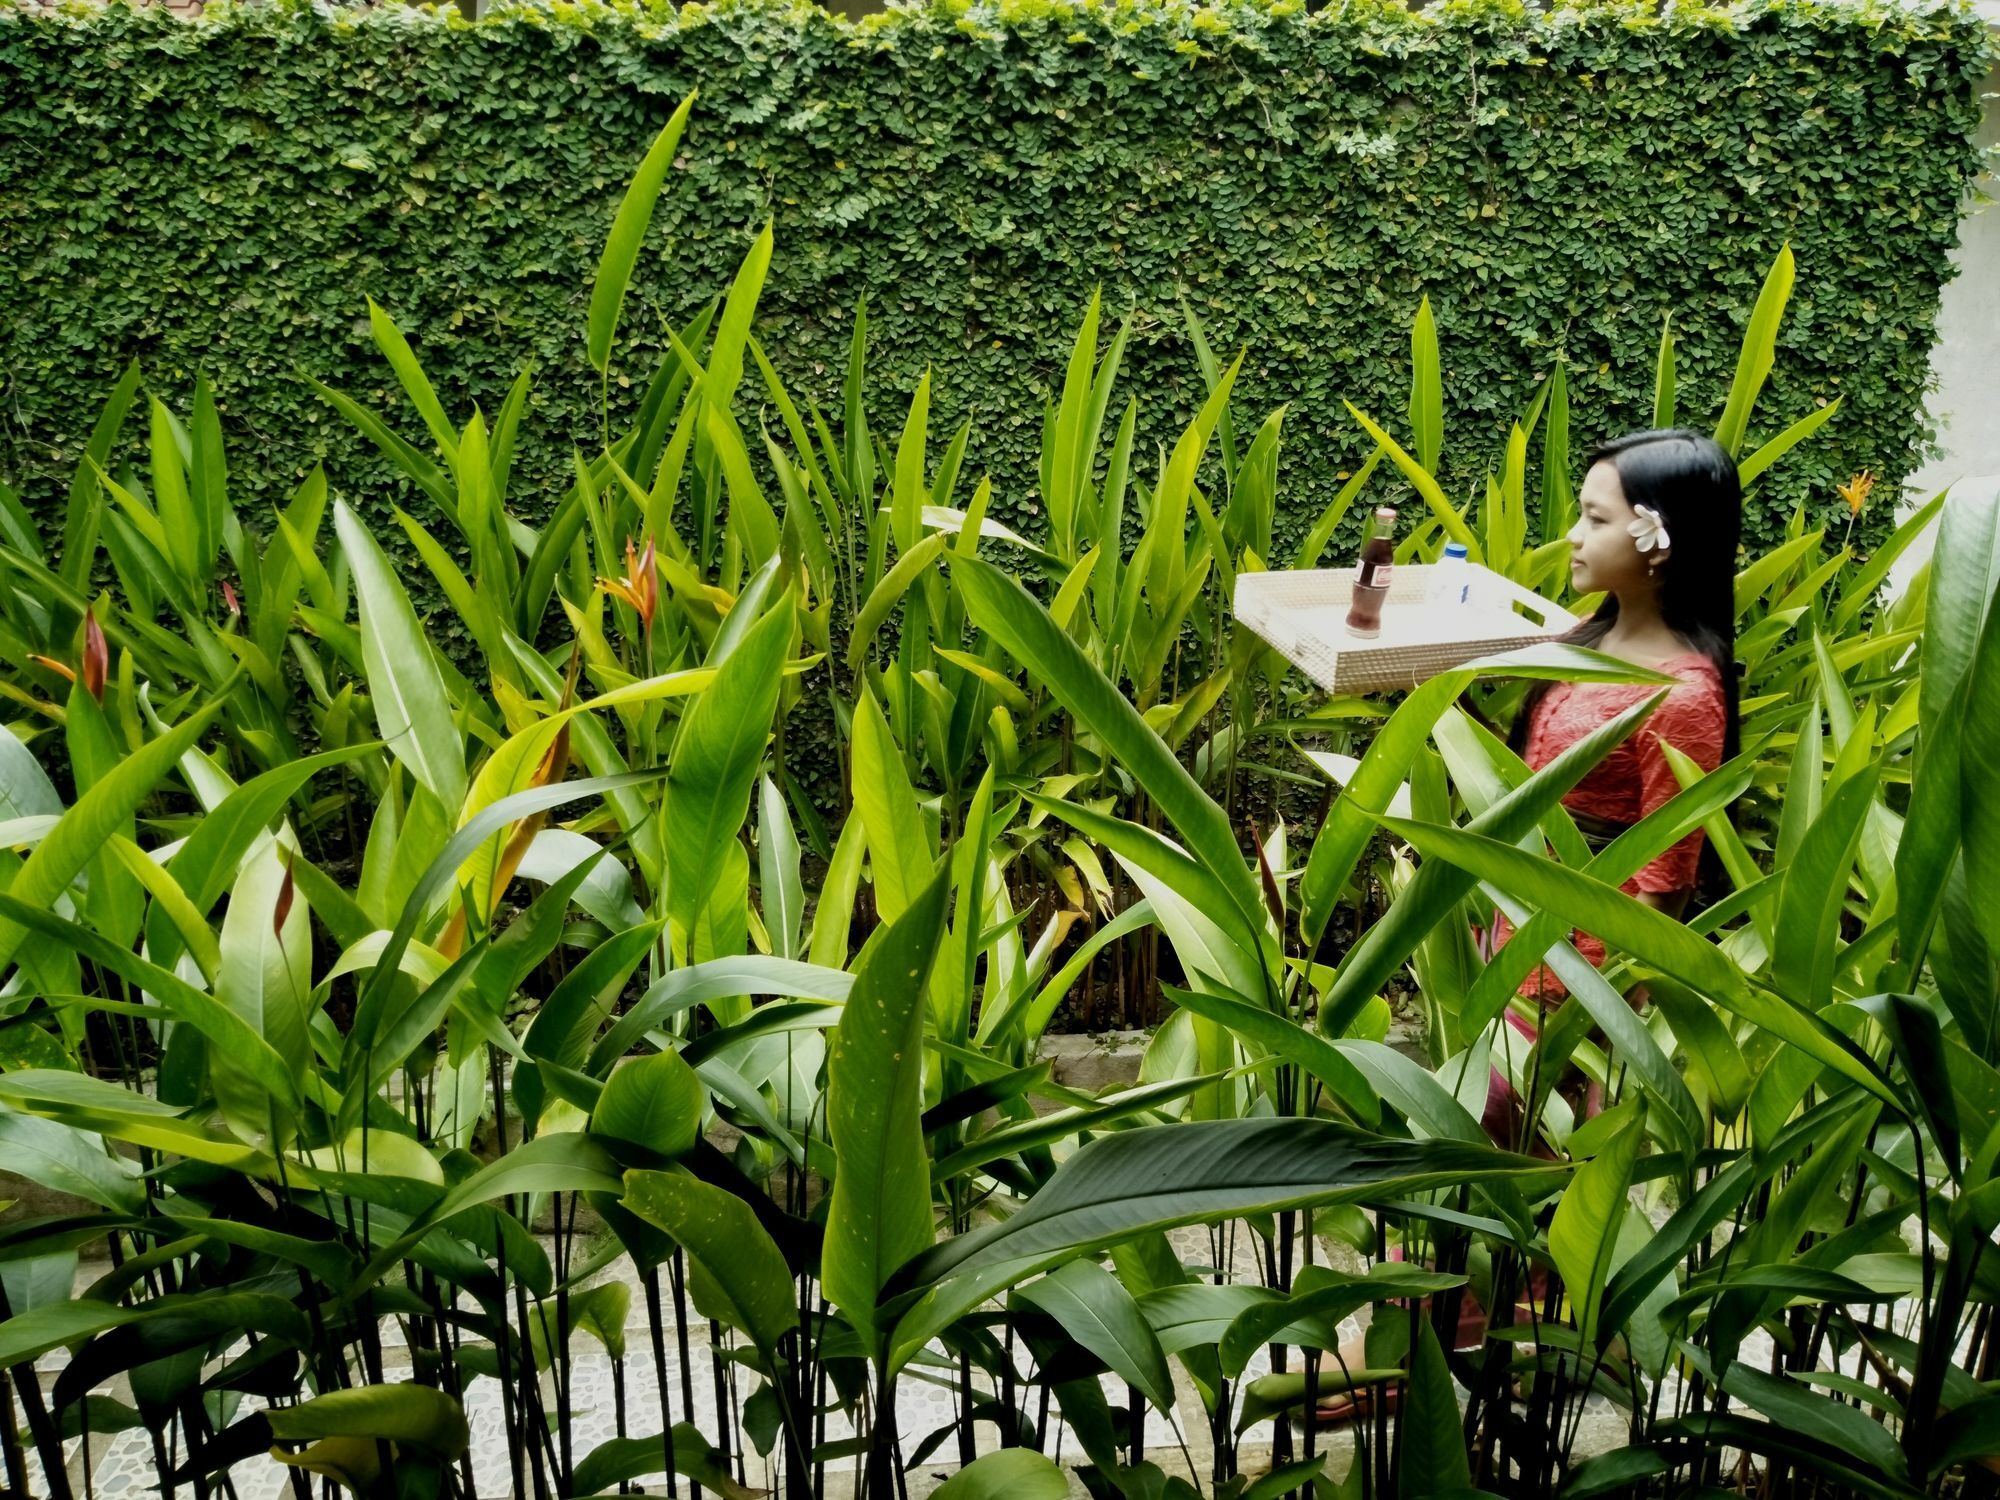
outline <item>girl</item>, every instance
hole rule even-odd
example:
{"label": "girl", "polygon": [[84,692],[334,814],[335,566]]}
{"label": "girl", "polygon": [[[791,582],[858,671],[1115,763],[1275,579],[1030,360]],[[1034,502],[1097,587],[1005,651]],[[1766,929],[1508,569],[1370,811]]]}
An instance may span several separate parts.
{"label": "girl", "polygon": [[[1670,743],[1708,772],[1738,752],[1738,691],[1734,653],[1734,579],[1741,522],[1741,487],[1734,460],[1714,440],[1689,430],[1640,431],[1607,443],[1592,454],[1571,533],[1571,581],[1578,594],[1604,594],[1600,608],[1565,639],[1679,679],[1647,720],[1566,795],[1563,803],[1594,850],[1667,801],[1681,789],[1661,747]],[[1531,770],[1538,770],[1610,719],[1659,690],[1657,686],[1587,683],[1539,683],[1526,695],[1511,742]],[[1694,889],[1703,835],[1698,829],[1651,861],[1622,887],[1638,899],[1678,918]],[[1496,1070],[1491,1079],[1484,1123],[1494,1141],[1520,1150],[1531,1145],[1517,1096]],[[1534,1022],[1510,1009],[1505,1019],[1532,1045],[1542,1016],[1566,991],[1548,967],[1538,964],[1518,988],[1537,1008]],[[1484,1339],[1487,1316],[1468,1292],[1461,1302],[1457,1347],[1477,1347]],[[1338,1422],[1367,1412],[1369,1389],[1331,1399],[1318,1410],[1321,1421]],[[1585,933],[1572,933],[1573,946],[1595,966],[1605,960],[1604,944]],[[1488,953],[1497,952],[1512,934],[1511,925],[1496,912]],[[1349,1370],[1366,1366],[1362,1348],[1343,1348],[1340,1359]],[[1595,1110],[1596,1086],[1592,1085],[1585,1113]]]}
{"label": "girl", "polygon": [[[1669,743],[1709,772],[1738,752],[1738,689],[1734,655],[1734,578],[1741,521],[1741,489],[1734,461],[1712,438],[1679,429],[1632,433],[1595,450],[1579,499],[1579,519],[1570,532],[1572,584],[1578,593],[1604,593],[1599,611],[1568,635],[1571,641],[1679,679],[1640,728],[1586,775],[1563,801],[1587,842],[1597,849],[1670,799],[1681,787],[1661,747]],[[1655,686],[1594,683],[1539,683],[1530,691],[1516,720],[1512,745],[1535,771],[1615,716],[1658,691]],[[1626,881],[1622,889],[1671,916],[1680,916],[1694,888],[1703,835],[1697,829]],[[1489,1093],[1485,1125],[1495,1141],[1518,1146],[1514,1094],[1496,1074]],[[1567,993],[1553,973],[1538,965],[1518,989],[1542,1011]],[[1595,966],[1604,962],[1604,945],[1589,934],[1575,933],[1571,942]],[[1490,944],[1496,952],[1511,935],[1511,925],[1496,912]],[[1538,1027],[1511,1009],[1506,1019],[1531,1042]],[[1594,1084],[1585,1113],[1596,1112]]]}

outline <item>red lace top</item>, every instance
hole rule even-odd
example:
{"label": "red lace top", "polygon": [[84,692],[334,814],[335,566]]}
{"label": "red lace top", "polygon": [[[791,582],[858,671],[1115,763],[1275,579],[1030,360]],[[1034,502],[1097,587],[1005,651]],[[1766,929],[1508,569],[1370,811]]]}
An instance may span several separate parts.
{"label": "red lace top", "polygon": [[[1636,823],[1682,789],[1660,748],[1663,739],[1710,772],[1722,762],[1727,720],[1726,701],[1716,666],[1702,653],[1687,653],[1660,664],[1659,669],[1680,679],[1647,721],[1586,775],[1562,801],[1570,811],[1622,825]],[[1557,683],[1539,700],[1528,727],[1524,759],[1529,768],[1539,770],[1611,718],[1658,690],[1641,684]],[[1662,853],[1622,885],[1628,893],[1665,893],[1692,888],[1704,834],[1698,829]],[[1518,993],[1552,999],[1566,995],[1565,987],[1545,965],[1528,975]],[[1595,966],[1605,962],[1604,944],[1587,933],[1572,933],[1572,944]],[[1496,917],[1495,948],[1512,935],[1505,915]]]}

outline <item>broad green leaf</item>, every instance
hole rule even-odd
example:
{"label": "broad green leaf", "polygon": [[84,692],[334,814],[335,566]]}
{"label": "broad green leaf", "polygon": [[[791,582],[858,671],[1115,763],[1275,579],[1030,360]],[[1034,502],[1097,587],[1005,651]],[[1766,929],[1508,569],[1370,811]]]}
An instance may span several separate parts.
{"label": "broad green leaf", "polygon": [[1827,1444],[1845,1456],[1894,1479],[1905,1479],[1909,1473],[1899,1444],[1884,1426],[1853,1406],[1812,1392],[1795,1380],[1782,1379],[1739,1362],[1731,1365],[1723,1374],[1722,1389],[1792,1433]]}
{"label": "broad green leaf", "polygon": [[[1988,603],[1985,627],[1974,658],[1966,668],[1958,729],[1963,863],[1971,922],[1957,923],[1947,913],[1947,940],[1958,949],[1972,945],[1975,927],[1990,949],[2000,950],[2000,866],[2000,796],[2000,680],[2000,604]],[[1980,1042],[1981,1056],[1992,1058],[1994,1023],[1987,1018]],[[1919,777],[1929,768],[1927,762],[1920,762]],[[1940,771],[1949,758],[1940,755]]]}
{"label": "broad green leaf", "polygon": [[272,1435],[281,1440],[309,1440],[347,1436],[417,1446],[445,1459],[454,1459],[469,1446],[469,1430],[458,1401],[439,1389],[410,1381],[389,1385],[364,1385],[329,1392],[287,1407],[272,1407],[266,1414]]}
{"label": "broad green leaf", "polygon": [[684,716],[667,779],[665,829],[668,876],[667,910],[685,938],[692,958],[698,921],[721,880],[727,853],[737,850],[776,708],[782,670],[791,643],[794,609],[788,592],[754,625],[722,663],[714,681]]}
{"label": "broad green leaf", "polygon": [[154,502],[166,554],[183,588],[192,596],[198,592],[213,564],[213,538],[203,516],[198,514],[188,484],[185,458],[179,447],[179,424],[162,402],[154,398],[150,404],[150,452]]}
{"label": "broad green leaf", "polygon": [[456,462],[458,455],[457,433],[407,340],[391,316],[370,297],[367,301],[371,334],[377,347],[387,360],[447,461]]}
{"label": "broad green leaf", "polygon": [[632,975],[654,950],[662,924],[656,919],[608,937],[568,971],[540,1007],[522,1040],[527,1055],[569,1070],[582,1065],[597,1029],[609,1014]]}
{"label": "broad green leaf", "polygon": [[628,1052],[645,1032],[684,1010],[709,1000],[748,995],[794,996],[837,1002],[846,1000],[855,982],[855,976],[834,968],[759,955],[741,955],[716,959],[675,970],[651,986],[637,1003],[623,1013],[592,1050],[586,1070],[600,1076]]}
{"label": "broad green leaf", "polygon": [[1071,1338],[1100,1359],[1126,1383],[1138,1389],[1162,1414],[1174,1411],[1174,1380],[1157,1340],[1132,1297],[1119,1280],[1094,1261],[1079,1259],[1016,1289],[1015,1294],[1054,1318]]}
{"label": "broad green leaf", "polygon": [[804,896],[800,875],[801,850],[780,789],[768,775],[761,782],[758,823],[759,881],[765,924],[775,956],[792,960],[800,957]]}
{"label": "broad green leaf", "polygon": [[1823,1009],[1832,997],[1835,973],[1841,956],[1840,927],[1853,868],[1868,814],[1875,802],[1880,772],[1873,764],[1844,783],[1826,804],[1800,841],[1796,854],[1783,870],[1772,969],[1773,983],[1789,998],[1812,1012]]}
{"label": "broad green leaf", "polygon": [[168,928],[194,961],[204,981],[212,987],[223,959],[214,933],[174,876],[124,834],[113,834],[108,844],[108,850],[151,899],[153,914]]}
{"label": "broad green leaf", "polygon": [[1775,361],[1775,347],[1778,330],[1795,280],[1795,261],[1788,243],[1773,261],[1746,327],[1732,384],[1714,439],[1734,458],[1740,453],[1746,436],[1751,412]]}
{"label": "broad green leaf", "polygon": [[8,1171],[47,1189],[80,1197],[115,1212],[137,1213],[146,1200],[136,1163],[107,1150],[102,1138],[70,1125],[28,1114],[0,1112],[0,1161],[6,1161]]}
{"label": "broad green leaf", "polygon": [[1324,1452],[1279,1466],[1254,1479],[1242,1492],[1241,1500],[1278,1500],[1282,1496],[1319,1493],[1323,1472],[1330,1455]]}
{"label": "broad green leaf", "polygon": [[1222,1373],[1235,1380],[1259,1348],[1275,1341],[1328,1350],[1338,1346],[1342,1321],[1360,1308],[1378,1302],[1424,1297],[1465,1283],[1464,1276],[1431,1272],[1408,1266],[1381,1263],[1361,1277],[1314,1267],[1302,1269],[1290,1297],[1254,1302],[1235,1317],[1219,1342]]}
{"label": "broad green leaf", "polygon": [[[275,1174],[274,1158],[223,1133],[179,1118],[181,1111],[156,1099],[112,1083],[67,1070],[27,1069],[0,1074],[0,1104],[116,1140],[262,1177]],[[289,1180],[296,1186],[310,1185],[310,1174],[288,1166]]]}
{"label": "broad green leaf", "polygon": [[1417,1320],[1417,1340],[1411,1355],[1407,1400],[1400,1422],[1400,1495],[1403,1500],[1420,1500],[1470,1488],[1471,1478],[1456,1392],[1442,1348],[1428,1317]]}
{"label": "broad green leaf", "polygon": [[853,801],[867,840],[877,909],[884,921],[895,922],[908,909],[931,877],[932,861],[914,788],[910,784],[902,750],[872,695],[864,688],[854,706],[852,740]]}
{"label": "broad green leaf", "polygon": [[391,752],[447,809],[461,806],[466,789],[463,748],[439,669],[408,597],[385,555],[345,502],[335,502],[335,527],[355,582],[364,668],[381,736]]}
{"label": "broad green leaf", "polygon": [[1893,1105],[1896,1097],[1893,1088],[1853,1042],[1818,1018],[1755,986],[1715,945],[1621,891],[1508,844],[1460,830],[1384,818],[1383,824],[1423,852],[1449,861],[1535,906],[1555,912],[1566,922],[1679,979],[1721,1006],[1765,1029]]}
{"label": "broad green leaf", "polygon": [[[51,908],[112,834],[122,828],[141,802],[195,744],[220,713],[238,680],[234,675],[207,705],[122,760],[76,801],[15,874],[6,894],[28,907]],[[0,974],[15,959],[28,932],[16,921],[0,914]]]}
{"label": "broad green leaf", "polygon": [[98,556],[97,539],[104,508],[100,496],[100,471],[111,462],[111,453],[141,383],[141,368],[136,358],[128,363],[95,421],[83,455],[73,473],[66,501],[58,576],[73,589],[85,588]]}
{"label": "broad green leaf", "polygon": [[1559,1500],[1593,1500],[1597,1496],[1610,1493],[1634,1493],[1640,1482],[1666,1472],[1668,1468],[1667,1460],[1653,1448],[1617,1448],[1595,1455],[1578,1464],[1560,1493]]}
{"label": "broad green leaf", "polygon": [[827,1297],[847,1317],[871,1354],[880,1354],[882,1334],[876,1302],[889,1277],[933,1242],[930,1179],[921,1131],[924,995],[944,930],[948,877],[941,872],[913,897],[906,911],[889,925],[867,953],[839,1025],[827,1044],[827,1124],[837,1163],[823,1251],[821,1279]]}
{"label": "broad green leaf", "polygon": [[382,1246],[355,1280],[346,1295],[351,1299],[362,1294],[399,1262],[433,1228],[502,1197],[555,1192],[600,1192],[616,1194],[623,1188],[617,1164],[603,1144],[580,1132],[562,1132],[529,1139],[454,1185],[395,1238]]}
{"label": "broad green leaf", "polygon": [[1071,1106],[1000,1127],[981,1136],[936,1163],[931,1172],[936,1181],[943,1182],[992,1161],[1038,1147],[1168,1104],[1219,1080],[1220,1074],[1204,1074],[1133,1086],[1107,1093],[1090,1103]]}
{"label": "broad green leaf", "polygon": [[676,1052],[660,1052],[629,1059],[611,1073],[591,1118],[592,1134],[635,1145],[668,1160],[685,1155],[698,1141],[708,1093],[693,1069]]}
{"label": "broad green leaf", "polygon": [[778,1342],[798,1325],[798,1314],[791,1274],[782,1254],[747,1202],[729,1191],[679,1172],[634,1171],[626,1173],[623,1207],[665,1231],[701,1265],[727,1304],[725,1319],[748,1335],[764,1357],[776,1367]]}
{"label": "broad green leaf", "polygon": [[1063,1163],[1052,1178],[1008,1221],[942,1242],[903,1270],[890,1289],[928,1292],[897,1328],[896,1356],[905,1359],[935,1330],[1010,1285],[1081,1252],[1106,1247],[1151,1231],[1312,1205],[1397,1200],[1431,1188],[1516,1176],[1553,1182],[1566,1169],[1484,1146],[1457,1142],[1397,1140],[1368,1134],[1325,1119],[1252,1119],[1193,1122],[1125,1131],[1091,1140]]}
{"label": "broad green leaf", "polygon": [[192,1328],[207,1328],[218,1334],[263,1333],[303,1348],[311,1338],[305,1314],[291,1299],[264,1293],[189,1293],[155,1297],[137,1306],[122,1306],[86,1298],[54,1303],[25,1312],[0,1324],[0,1362],[10,1369],[60,1347],[114,1328],[168,1317]]}
{"label": "broad green leaf", "polygon": [[1378,1093],[1356,1065],[1331,1042],[1287,1017],[1235,998],[1166,986],[1165,991],[1177,1006],[1220,1024],[1250,1044],[1299,1067],[1324,1086],[1345,1111],[1364,1129],[1380,1125]]}
{"label": "broad green leaf", "polygon": [[1614,1128],[1597,1155],[1583,1165],[1564,1192],[1549,1230],[1549,1250],[1567,1290],[1576,1319],[1579,1339],[1587,1348],[1598,1341],[1600,1304],[1624,1221],[1633,1171],[1645,1133],[1643,1108],[1625,1106],[1628,1118]]}
{"label": "broad green leaf", "polygon": [[1187,849],[1221,884],[1241,921],[1262,932],[1266,919],[1262,896],[1239,847],[1227,815],[1200,787],[1130,702],[1019,584],[979,558],[954,558],[953,569],[973,620],[1051,691],[1076,718],[1102,740],[1111,756],[1142,786],[1180,834]]}
{"label": "broad green leaf", "polygon": [[[291,1098],[302,1095],[313,1052],[308,1030],[313,1012],[312,948],[307,903],[298,892],[287,864],[288,850],[268,836],[246,859],[231,894],[219,938],[221,962],[215,985],[215,1000],[242,1019],[281,1059],[289,1072]],[[210,1051],[211,1080],[225,1117],[245,1140],[283,1145],[293,1123],[285,1114],[285,1098],[270,1095],[257,1076],[225,1048]]]}
{"label": "broad green leaf", "polygon": [[1063,1500],[1069,1493],[1068,1481],[1062,1469],[1043,1454],[1027,1448],[1014,1447],[996,1450],[979,1458],[950,1477],[932,1493],[932,1500]]}
{"label": "broad green leaf", "polygon": [[1140,886],[1189,971],[1209,975],[1237,993],[1262,997],[1267,989],[1259,944],[1269,934],[1231,921],[1231,904],[1225,883],[1165,837],[1139,825],[1075,803],[1029,793],[1028,802],[1063,819],[1097,845],[1109,850]]}
{"label": "broad green leaf", "polygon": [[12,730],[0,731],[0,822],[36,816],[60,816],[64,810],[60,798],[34,755]]}
{"label": "broad green leaf", "polygon": [[1156,1287],[1143,1293],[1138,1299],[1140,1308],[1165,1353],[1174,1354],[1204,1345],[1216,1345],[1236,1320],[1251,1308],[1285,1301],[1284,1293],[1260,1286],[1240,1283],[1187,1282]]}
{"label": "broad green leaf", "polygon": [[1560,643],[1549,643],[1476,661],[1428,680],[1411,693],[1376,734],[1345,784],[1345,795],[1335,800],[1315,839],[1300,886],[1301,934],[1308,950],[1316,950],[1339,897],[1374,832],[1374,815],[1390,807],[1438,720],[1469,685],[1488,675],[1557,680],[1640,682],[1671,685],[1672,679],[1594,652]]}
{"label": "broad green leaf", "polygon": [[1465,545],[1472,563],[1486,562],[1485,550],[1456,507],[1451,504],[1427,466],[1409,454],[1385,431],[1350,403],[1343,403],[1350,414],[1396,465],[1425,502],[1434,517],[1450,538]]}
{"label": "broad green leaf", "polygon": [[1756,1161],[1742,1154],[1709,1179],[1691,1200],[1681,1205],[1648,1243],[1610,1275],[1603,1299],[1600,1329],[1614,1331],[1623,1326],[1641,1304],[1669,1277],[1684,1255],[1742,1203],[1744,1194],[1758,1182]]}
{"label": "broad green leaf", "polygon": [[672,1471],[715,1493],[722,1500],[754,1500],[763,1493],[737,1484],[729,1470],[729,1455],[708,1441],[691,1422],[675,1423],[669,1435],[606,1439],[576,1465],[573,1493],[580,1496],[601,1494],[624,1482]]}
{"label": "broad green leaf", "polygon": [[602,375],[607,369],[619,313],[660,192],[673,161],[697,92],[689,92],[661,130],[627,187],[601,255],[587,316],[587,351],[590,364]]}
{"label": "broad green leaf", "polygon": [[1658,431],[1675,427],[1676,399],[1675,340],[1672,331],[1672,315],[1671,310],[1663,317],[1662,330],[1656,356],[1654,401],[1652,427]]}
{"label": "broad green leaf", "polygon": [[[1344,1032],[1369,998],[1375,996],[1437,922],[1449,918],[1473,883],[1466,872],[1455,872],[1450,866],[1426,863],[1402,895],[1343,959],[1321,1007],[1320,1030],[1336,1037]],[[1605,721],[1474,819],[1470,826],[1475,833],[1511,842],[1533,831],[1575,785],[1643,723],[1660,701],[1659,695],[1641,701]]]}
{"label": "broad green leaf", "polygon": [[1721,1018],[1700,996],[1673,980],[1656,975],[1648,980],[1647,992],[1650,1002],[1663,1012],[1687,1063],[1690,1077],[1698,1078],[1712,1105],[1714,1118],[1724,1121],[1736,1119],[1750,1095],[1752,1080],[1743,1053]]}
{"label": "broad green leaf", "polygon": [[1437,331],[1428,295],[1422,297],[1412,328],[1411,341],[1412,382],[1408,413],[1418,463],[1426,472],[1434,472],[1442,449],[1443,433],[1443,401],[1441,365]]}
{"label": "broad green leaf", "polygon": [[856,617],[851,631],[846,661],[850,669],[857,668],[867,657],[876,636],[892,610],[915,581],[926,575],[951,539],[947,533],[938,531],[913,543],[870,593]]}
{"label": "broad green leaf", "polygon": [[1739,463],[1739,479],[1746,488],[1753,480],[1837,413],[1843,398],[1838,397],[1817,409],[1762,446],[1751,457]]}
{"label": "broad green leaf", "polygon": [[725,412],[733,400],[742,372],[743,354],[749,338],[749,331],[767,274],[773,250],[772,225],[767,221],[745,256],[727,294],[711,348],[706,377],[701,387],[704,401]]}

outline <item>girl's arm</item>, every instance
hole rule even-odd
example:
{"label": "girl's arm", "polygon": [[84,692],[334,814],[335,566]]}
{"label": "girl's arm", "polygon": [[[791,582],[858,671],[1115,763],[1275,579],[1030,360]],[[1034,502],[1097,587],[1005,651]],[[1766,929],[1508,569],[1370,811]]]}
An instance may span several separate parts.
{"label": "girl's arm", "polygon": [[1684,888],[1670,891],[1640,891],[1637,897],[1642,903],[1675,919],[1679,919],[1691,894],[1689,889]]}

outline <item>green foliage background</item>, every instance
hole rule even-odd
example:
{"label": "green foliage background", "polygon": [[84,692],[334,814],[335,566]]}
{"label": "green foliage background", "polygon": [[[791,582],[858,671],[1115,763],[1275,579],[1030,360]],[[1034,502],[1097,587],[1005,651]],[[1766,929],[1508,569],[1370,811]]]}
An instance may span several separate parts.
{"label": "green foliage background", "polygon": [[1364,0],[1310,14],[1288,4],[932,4],[852,23],[788,0],[509,9],[479,23],[397,6],[354,12],[279,0],[186,22],[131,7],[0,12],[0,467],[50,516],[97,408],[122,362],[139,356],[155,389],[181,409],[198,366],[216,381],[237,477],[271,496],[323,456],[338,491],[399,494],[373,455],[296,377],[303,370],[413,421],[367,337],[365,294],[399,319],[450,408],[496,407],[523,357],[537,367],[530,445],[509,498],[534,515],[566,485],[569,443],[594,440],[598,394],[581,339],[592,267],[623,185],[660,123],[691,87],[702,91],[619,334],[613,401],[634,399],[674,322],[720,290],[767,215],[778,246],[759,333],[796,395],[833,399],[854,305],[868,299],[874,386],[904,392],[934,363],[934,424],[975,419],[967,472],[995,474],[997,515],[1033,528],[1042,409],[1092,285],[1139,316],[1125,377],[1142,402],[1142,438],[1170,439],[1201,393],[1179,303],[1196,312],[1221,356],[1248,345],[1239,416],[1288,402],[1281,535],[1294,539],[1367,449],[1343,398],[1403,431],[1410,321],[1421,293],[1432,296],[1445,354],[1446,472],[1465,496],[1542,374],[1568,362],[1578,444],[1649,421],[1653,355],[1665,312],[1675,310],[1685,422],[1714,421],[1761,277],[1782,242],[1794,245],[1800,277],[1752,444],[1839,394],[1843,414],[1768,482],[1745,542],[1767,544],[1796,499],[1835,516],[1831,484],[1864,467],[1894,482],[1921,458],[1927,348],[1968,176],[1989,42],[1963,8],[1757,0],[1730,11],[1631,3],[1563,5],[1544,15],[1501,0],[1451,0],[1424,13]]}

